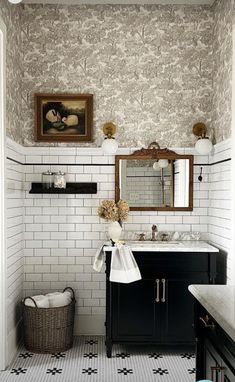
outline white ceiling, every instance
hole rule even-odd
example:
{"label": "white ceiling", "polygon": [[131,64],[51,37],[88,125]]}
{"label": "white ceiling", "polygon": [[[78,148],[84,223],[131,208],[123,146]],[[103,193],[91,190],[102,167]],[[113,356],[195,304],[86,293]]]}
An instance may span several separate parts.
{"label": "white ceiling", "polygon": [[43,4],[41,3],[48,4],[160,4],[164,5],[169,4],[176,4],[195,5],[193,4],[199,5],[203,4],[212,5],[214,2],[214,0],[23,0],[24,3],[39,4]]}

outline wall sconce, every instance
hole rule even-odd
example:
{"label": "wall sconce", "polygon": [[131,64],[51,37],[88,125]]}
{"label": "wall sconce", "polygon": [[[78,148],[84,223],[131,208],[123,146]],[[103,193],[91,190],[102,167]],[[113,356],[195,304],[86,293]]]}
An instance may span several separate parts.
{"label": "wall sconce", "polygon": [[168,161],[167,159],[160,159],[158,162],[159,167],[162,169],[168,167],[169,162]]}
{"label": "wall sconce", "polygon": [[158,171],[167,167],[169,163],[167,159],[159,159],[158,161],[154,162],[153,167],[154,170],[157,171]]}
{"label": "wall sconce", "polygon": [[158,163],[158,161],[157,161],[153,163],[153,170],[158,171],[160,171],[160,167]]}
{"label": "wall sconce", "polygon": [[118,143],[115,138],[114,136],[117,130],[117,128],[115,124],[111,122],[108,122],[104,124],[102,129],[104,133],[105,136],[104,141],[102,144],[102,148],[105,154],[110,155],[114,155],[116,152],[118,148]]}
{"label": "wall sconce", "polygon": [[8,0],[9,2],[13,4],[17,4],[23,1],[21,0]]}
{"label": "wall sconce", "polygon": [[[159,170],[167,167],[169,163],[167,159],[161,159],[157,160],[157,161],[153,163],[153,168],[155,171],[159,171]],[[152,149],[154,148],[160,150],[160,145],[156,142],[152,142],[148,147],[148,149]]]}
{"label": "wall sconce", "polygon": [[213,145],[209,137],[206,137],[206,133],[207,131],[206,126],[204,123],[198,122],[200,123],[196,123],[193,127],[193,134],[199,137],[195,145],[195,148],[198,153],[202,155],[209,155],[212,149]]}

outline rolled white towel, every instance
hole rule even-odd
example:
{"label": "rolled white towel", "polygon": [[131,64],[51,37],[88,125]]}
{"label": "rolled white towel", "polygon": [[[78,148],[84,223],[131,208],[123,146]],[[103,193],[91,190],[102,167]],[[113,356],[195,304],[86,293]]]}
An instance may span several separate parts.
{"label": "rolled white towel", "polygon": [[71,300],[71,296],[70,292],[66,291],[64,293],[58,292],[50,293],[46,295],[48,297],[49,301],[49,306],[52,307],[62,307],[67,305],[70,304]]}
{"label": "rolled white towel", "polygon": [[65,297],[71,300],[73,296],[71,291],[69,290],[67,290],[63,292],[54,292],[46,294],[46,296],[51,297],[56,296],[60,296],[62,295],[67,296]]}
{"label": "rolled white towel", "polygon": [[[49,308],[49,298],[46,296],[42,295],[39,295],[35,296],[31,296],[31,298],[35,300],[36,303],[38,308]],[[35,307],[35,305],[33,301],[31,299],[27,298],[26,298],[25,302],[24,302],[26,306],[33,307]]]}

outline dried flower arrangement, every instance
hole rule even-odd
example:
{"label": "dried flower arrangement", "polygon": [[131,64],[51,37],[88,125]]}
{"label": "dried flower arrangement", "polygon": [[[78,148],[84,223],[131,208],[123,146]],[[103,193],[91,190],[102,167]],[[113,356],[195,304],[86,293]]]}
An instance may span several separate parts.
{"label": "dried flower arrangement", "polygon": [[119,200],[116,204],[114,200],[103,200],[101,204],[98,208],[98,216],[108,221],[117,221],[120,223],[123,221],[127,220],[129,211],[129,206],[127,202],[123,200]]}

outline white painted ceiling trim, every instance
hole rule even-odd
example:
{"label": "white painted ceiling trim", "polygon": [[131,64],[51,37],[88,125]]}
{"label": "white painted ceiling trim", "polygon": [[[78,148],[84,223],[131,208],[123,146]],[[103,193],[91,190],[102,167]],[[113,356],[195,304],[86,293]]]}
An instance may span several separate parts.
{"label": "white painted ceiling trim", "polygon": [[131,4],[152,4],[167,5],[171,4],[178,5],[182,4],[187,5],[212,5],[214,2],[214,0],[23,0],[23,3],[34,4],[61,4],[68,5],[91,4],[126,4],[124,5]]}

